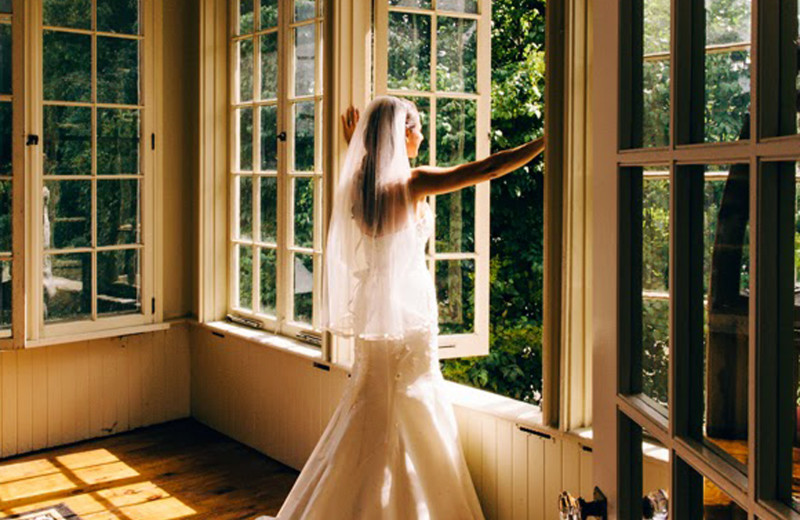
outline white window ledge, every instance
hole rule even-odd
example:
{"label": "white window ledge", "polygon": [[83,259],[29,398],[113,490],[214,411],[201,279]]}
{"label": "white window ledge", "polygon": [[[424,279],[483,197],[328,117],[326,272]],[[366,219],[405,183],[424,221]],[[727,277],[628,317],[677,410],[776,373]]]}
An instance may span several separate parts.
{"label": "white window ledge", "polygon": [[254,343],[264,345],[291,354],[316,361],[322,361],[322,352],[320,348],[298,340],[266,331],[224,321],[214,321],[216,322],[200,323],[199,326],[221,334],[228,334],[238,338],[247,340]]}
{"label": "white window ledge", "polygon": [[174,324],[178,322],[171,321],[158,323],[126,327],[114,328],[83,333],[63,335],[35,340],[26,340],[25,344],[25,348],[35,348],[86,341],[153,332],[167,330]]}

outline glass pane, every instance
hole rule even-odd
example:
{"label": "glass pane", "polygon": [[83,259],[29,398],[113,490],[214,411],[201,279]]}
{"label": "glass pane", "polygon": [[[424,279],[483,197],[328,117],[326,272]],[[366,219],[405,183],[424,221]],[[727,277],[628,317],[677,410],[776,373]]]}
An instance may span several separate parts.
{"label": "glass pane", "polygon": [[252,247],[240,245],[237,246],[238,282],[238,303],[240,308],[248,310],[252,310],[252,280],[253,268]]}
{"label": "glass pane", "polygon": [[246,176],[237,176],[237,195],[239,211],[239,221],[238,238],[248,240],[252,239],[252,220],[253,216],[252,205],[253,198],[252,181],[252,177]]}
{"label": "glass pane", "polygon": [[[798,332],[798,324],[797,311],[800,304],[800,161],[794,164],[795,176],[794,239],[794,281],[793,285],[794,293],[794,329],[792,351],[794,362],[794,378],[791,398],[794,402],[794,415],[790,423],[794,425],[792,438],[791,453],[783,452],[781,457],[792,457],[791,505],[796,511],[800,511],[800,336]],[[785,478],[789,475],[782,475],[778,478]]]}
{"label": "glass pane", "polygon": [[669,320],[669,251],[670,193],[669,172],[668,168],[645,168],[642,186],[642,293],[642,392],[664,407],[668,407]]}
{"label": "glass pane", "polygon": [[436,282],[439,311],[439,326],[441,334],[451,334],[470,333],[474,332],[475,260],[438,260],[436,264]]}
{"label": "glass pane", "polygon": [[436,128],[437,164],[441,166],[450,166],[475,160],[476,154],[476,101],[457,99],[438,99]]}
{"label": "glass pane", "polygon": [[668,497],[670,486],[669,463],[669,450],[651,436],[647,430],[642,427],[642,490],[643,494],[642,505],[643,518],[655,520],[668,520]]}
{"label": "glass pane", "polygon": [[278,32],[274,32],[260,36],[261,46],[261,99],[265,100],[277,98],[278,81]]}
{"label": "glass pane", "polygon": [[437,33],[437,88],[443,91],[476,92],[477,70],[477,22],[473,20],[440,16],[438,20]]}
{"label": "glass pane", "polygon": [[0,0],[0,12],[7,13],[11,13],[12,11],[12,0]]}
{"label": "glass pane", "polygon": [[314,211],[314,180],[311,178],[294,178],[294,242],[297,247],[313,247]]}
{"label": "glass pane", "polygon": [[129,34],[138,34],[139,30],[139,0],[97,0],[97,31]]}
{"label": "glass pane", "polygon": [[43,87],[45,100],[76,101],[91,102],[91,78],[92,56],[91,45],[92,37],[88,35],[46,30],[43,33]]}
{"label": "glass pane", "polygon": [[236,136],[239,142],[237,149],[239,153],[237,164],[237,171],[251,171],[253,168],[253,110],[249,108],[237,110],[237,114],[239,122],[239,131]]}
{"label": "glass pane", "polygon": [[91,213],[92,209],[91,192],[91,181],[85,180],[75,181],[46,181],[43,192],[44,221],[43,232],[43,249],[65,249],[91,246]]}
{"label": "glass pane", "polygon": [[9,102],[0,102],[0,175],[10,175],[12,170],[12,104]]}
{"label": "glass pane", "polygon": [[278,163],[277,111],[277,106],[274,105],[261,107],[261,171],[277,171]]}
{"label": "glass pane", "polygon": [[276,251],[273,249],[260,248],[260,312],[266,314],[274,316],[276,314],[277,266]]}
{"label": "glass pane", "polygon": [[139,181],[135,179],[115,180],[101,180],[97,180],[97,234],[98,246],[103,246],[129,244],[136,244],[140,242],[139,206]]}
{"label": "glass pane", "polygon": [[295,95],[300,96],[314,94],[315,74],[315,24],[309,24],[296,28],[295,33]]}
{"label": "glass pane", "polygon": [[239,34],[252,33],[254,29],[254,4],[253,0],[239,0]]}
{"label": "glass pane", "polygon": [[261,218],[261,241],[269,243],[277,243],[277,200],[278,182],[276,177],[260,177],[261,206],[260,210]]}
{"label": "glass pane", "polygon": [[428,98],[418,97],[409,97],[408,99],[416,105],[420,118],[422,128],[421,131],[424,138],[419,148],[417,157],[411,159],[411,163],[412,167],[430,164],[430,151],[429,147],[430,137],[430,102]]}
{"label": "glass pane", "polygon": [[390,89],[430,90],[431,29],[431,17],[426,15],[395,12],[389,12],[388,76],[388,85]]}
{"label": "glass pane", "polygon": [[389,5],[392,6],[410,7],[427,9],[431,9],[431,4],[430,0],[389,0]]}
{"label": "glass pane", "polygon": [[278,0],[261,0],[261,29],[265,29],[277,26],[279,13],[278,10]]}
{"label": "glass pane", "polygon": [[0,94],[11,94],[12,55],[11,25],[0,23]]}
{"label": "glass pane", "polygon": [[8,330],[11,326],[12,286],[12,263],[9,261],[0,261],[0,330]]}
{"label": "glass pane", "polygon": [[77,107],[43,106],[44,133],[43,138],[44,162],[44,173],[58,175],[91,175],[91,118],[92,112],[91,108]]}
{"label": "glass pane", "polygon": [[294,257],[294,319],[296,321],[310,324],[312,320],[313,298],[313,255],[295,254]]}
{"label": "glass pane", "polygon": [[747,513],[728,495],[718,487],[710,479],[703,477],[703,520],[714,520],[723,518],[733,520],[746,520],[748,517]]}
{"label": "glass pane", "polygon": [[295,21],[300,21],[309,19],[315,16],[315,0],[295,0]]}
{"label": "glass pane", "polygon": [[446,11],[450,11],[468,13],[477,13],[478,9],[477,0],[437,0],[437,9]]}
{"label": "glass pane", "polygon": [[732,141],[749,136],[750,68],[751,0],[705,0],[706,20],[705,91],[705,140],[709,142]]}
{"label": "glass pane", "polygon": [[43,0],[43,26],[49,26],[68,27],[72,28],[87,29],[91,29],[91,12],[92,4],[91,0]]}
{"label": "glass pane", "polygon": [[670,117],[670,0],[644,0],[643,19],[643,48],[644,56],[642,66],[642,96],[643,100],[642,115],[642,147],[669,146]]}
{"label": "glass pane", "polygon": [[113,315],[141,313],[140,262],[140,251],[136,249],[125,249],[127,250],[101,251],[97,252],[97,292],[97,311],[99,315]]}
{"label": "glass pane", "polygon": [[43,270],[43,297],[45,322],[50,322],[83,319],[91,318],[91,296],[92,264],[91,253],[77,253],[79,254],[45,255]]}
{"label": "glass pane", "polygon": [[97,157],[97,174],[138,174],[140,170],[139,153],[140,133],[139,110],[97,109],[98,116]]}
{"label": "glass pane", "polygon": [[436,252],[467,252],[474,251],[475,223],[475,187],[469,187],[452,193],[436,196]]}
{"label": "glass pane", "polygon": [[134,105],[139,104],[139,41],[123,38],[97,37],[98,66],[97,75],[98,102]]}
{"label": "glass pane", "polygon": [[743,470],[747,463],[748,413],[749,235],[749,167],[745,163],[740,165],[707,167],[704,185],[703,274],[705,309],[704,319],[705,341],[705,435],[707,442],[743,465],[739,468]]}
{"label": "glass pane", "polygon": [[294,171],[314,171],[315,161],[315,143],[314,102],[301,102],[294,105],[295,119],[294,152]]}
{"label": "glass pane", "polygon": [[253,46],[253,39],[245,39],[237,43],[239,58],[239,102],[247,102],[253,100],[253,67],[254,63]]}
{"label": "glass pane", "polygon": [[11,219],[12,209],[12,182],[9,180],[0,180],[0,253],[10,253],[12,246],[12,223]]}

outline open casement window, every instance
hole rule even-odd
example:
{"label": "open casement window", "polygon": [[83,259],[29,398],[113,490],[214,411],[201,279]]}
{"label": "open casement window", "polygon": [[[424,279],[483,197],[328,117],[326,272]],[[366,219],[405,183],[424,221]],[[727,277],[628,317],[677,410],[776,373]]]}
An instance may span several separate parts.
{"label": "open casement window", "polygon": [[[450,166],[486,157],[490,150],[489,134],[491,92],[490,33],[491,5],[489,0],[378,0],[376,4],[375,81],[377,95],[389,94],[407,98],[416,104],[421,114],[424,138],[419,157],[412,161],[412,167],[420,165]],[[430,203],[436,215],[436,229],[427,246],[426,255],[435,281],[439,306],[440,358],[486,355],[489,348],[489,242],[490,185],[486,182],[454,193],[432,197]]]}
{"label": "open casement window", "polygon": [[24,339],[24,306],[23,290],[24,268],[23,263],[24,213],[23,209],[24,187],[22,142],[24,112],[23,79],[23,50],[22,46],[24,2],[19,0],[0,1],[0,349],[21,346]]}
{"label": "open casement window", "polygon": [[231,73],[230,130],[230,209],[230,309],[233,314],[258,321],[266,329],[315,343],[320,342],[319,319],[323,235],[322,228],[323,175],[322,170],[322,132],[323,86],[322,76],[323,4],[322,0],[238,0],[231,1],[230,54]]}
{"label": "open casement window", "polygon": [[32,175],[27,197],[31,216],[27,263],[28,337],[33,342],[59,336],[147,324],[154,320],[154,161],[154,56],[152,41],[153,0],[37,0],[29,2],[30,53],[29,130],[40,142],[29,140]]}
{"label": "open casement window", "polygon": [[[663,487],[669,496],[669,518],[800,519],[800,487],[794,477],[800,470],[800,409],[798,317],[800,313],[800,233],[800,177],[798,0],[672,1],[634,0],[606,3],[595,12],[594,86],[595,214],[596,236],[604,238],[595,245],[594,465],[596,482],[611,500],[612,518],[642,519],[642,497]],[[667,477],[654,487],[642,450],[643,437],[660,448]]]}

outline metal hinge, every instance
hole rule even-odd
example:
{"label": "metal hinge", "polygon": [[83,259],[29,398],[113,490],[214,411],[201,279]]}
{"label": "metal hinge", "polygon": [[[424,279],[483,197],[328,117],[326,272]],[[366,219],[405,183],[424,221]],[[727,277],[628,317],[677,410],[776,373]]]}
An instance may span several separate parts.
{"label": "metal hinge", "polygon": [[151,303],[151,310],[152,314],[155,314],[156,310],[156,299],[154,298],[152,298]]}
{"label": "metal hinge", "polygon": [[154,150],[155,150],[155,143],[156,145],[155,137],[155,133],[151,134],[151,149]]}

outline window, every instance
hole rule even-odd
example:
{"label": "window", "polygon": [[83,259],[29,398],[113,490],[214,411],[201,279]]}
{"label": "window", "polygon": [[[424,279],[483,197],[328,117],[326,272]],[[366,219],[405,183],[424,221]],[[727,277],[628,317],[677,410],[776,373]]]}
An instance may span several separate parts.
{"label": "window", "polygon": [[236,314],[257,320],[270,330],[319,342],[319,304],[321,281],[323,175],[322,166],[322,122],[323,98],[322,71],[323,17],[321,1],[240,0],[231,3],[233,24],[230,41],[232,78],[230,130],[233,144],[231,156],[231,274],[230,307]]}
{"label": "window", "polygon": [[[485,0],[445,1],[434,2],[423,0],[412,2],[385,0],[376,3],[376,93],[397,95],[414,101],[421,113],[425,138],[416,163],[446,166],[471,161],[488,155],[491,94],[490,45],[490,3]],[[483,183],[478,186],[431,198],[430,203],[436,215],[436,229],[427,247],[427,258],[435,280],[439,304],[440,358],[481,355],[488,353],[489,279],[489,184]]]}
{"label": "window", "polygon": [[[669,454],[670,515],[679,518],[792,518],[797,515],[800,491],[792,476],[798,451],[798,354],[796,332],[797,257],[798,108],[798,3],[751,0],[680,2],[639,0],[620,4],[598,15],[597,43],[595,118],[596,181],[595,214],[605,239],[596,246],[595,315],[597,332],[594,373],[604,375],[603,395],[595,395],[595,475],[621,518],[642,518],[642,492],[652,490],[642,482],[641,437],[653,437]],[[600,71],[620,71],[617,78]]]}

